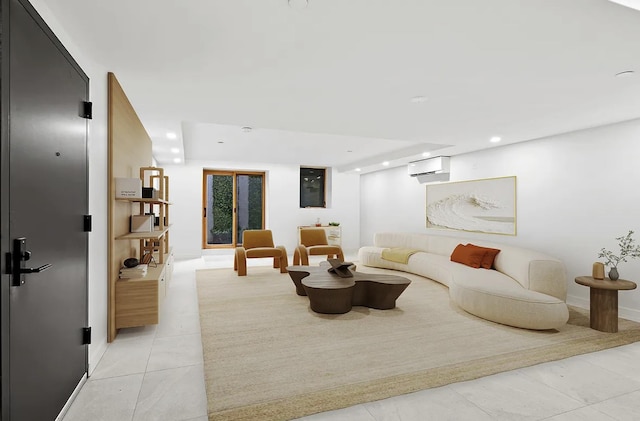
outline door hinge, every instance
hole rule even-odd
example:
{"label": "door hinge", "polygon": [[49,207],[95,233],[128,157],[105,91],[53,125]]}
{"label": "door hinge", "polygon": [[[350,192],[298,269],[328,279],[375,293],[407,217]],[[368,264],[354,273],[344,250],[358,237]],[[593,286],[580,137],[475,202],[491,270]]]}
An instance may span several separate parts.
{"label": "door hinge", "polygon": [[84,215],[83,220],[84,218],[84,232],[91,232],[92,230],[92,215]]}
{"label": "door hinge", "polygon": [[83,330],[82,340],[82,344],[85,345],[91,344],[91,327],[84,327]]}
{"label": "door hinge", "polygon": [[87,101],[83,101],[83,108],[82,117],[88,119],[92,119],[92,102]]}

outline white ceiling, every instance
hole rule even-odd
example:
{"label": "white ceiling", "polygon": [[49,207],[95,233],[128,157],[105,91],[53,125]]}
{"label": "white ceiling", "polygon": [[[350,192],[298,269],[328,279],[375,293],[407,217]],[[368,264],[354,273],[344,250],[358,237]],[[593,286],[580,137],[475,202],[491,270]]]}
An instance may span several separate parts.
{"label": "white ceiling", "polygon": [[[640,12],[605,0],[310,0],[306,9],[290,8],[286,0],[108,0],[45,0],[48,7],[79,46],[116,75],[154,142],[154,154],[160,164],[171,163],[175,155],[186,159],[333,166],[346,171],[360,166],[364,172],[380,169],[383,159],[397,165],[421,158],[423,152],[432,151],[432,156],[462,153],[640,117]],[[168,130],[179,134],[176,140],[165,139]],[[630,69],[636,72],[623,78],[614,75]],[[488,143],[493,135],[504,139],[498,144]],[[426,96],[426,102],[412,103],[415,96]],[[170,153],[171,147],[180,147],[180,154]],[[254,128],[248,133],[241,130],[244,125]]]}

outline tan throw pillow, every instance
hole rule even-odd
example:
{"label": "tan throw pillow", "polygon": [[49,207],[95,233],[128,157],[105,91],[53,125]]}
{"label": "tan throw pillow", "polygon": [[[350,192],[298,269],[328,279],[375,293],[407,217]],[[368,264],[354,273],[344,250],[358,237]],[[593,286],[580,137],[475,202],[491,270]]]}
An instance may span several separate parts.
{"label": "tan throw pillow", "polygon": [[451,256],[451,261],[459,263],[475,268],[480,268],[481,266],[482,260],[486,252],[485,250],[482,250],[472,246],[459,244],[454,250]]}
{"label": "tan throw pillow", "polygon": [[501,251],[498,249],[478,246],[470,243],[466,246],[472,247],[485,252],[480,267],[487,269],[492,269],[494,261],[497,255]]}

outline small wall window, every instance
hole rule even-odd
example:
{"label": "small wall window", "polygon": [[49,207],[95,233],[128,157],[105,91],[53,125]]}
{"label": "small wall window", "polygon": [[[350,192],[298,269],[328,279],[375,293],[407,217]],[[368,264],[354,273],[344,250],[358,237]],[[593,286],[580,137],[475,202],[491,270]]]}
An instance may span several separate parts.
{"label": "small wall window", "polygon": [[300,167],[300,208],[315,207],[326,208],[326,199],[325,195],[326,189],[326,168],[316,168]]}

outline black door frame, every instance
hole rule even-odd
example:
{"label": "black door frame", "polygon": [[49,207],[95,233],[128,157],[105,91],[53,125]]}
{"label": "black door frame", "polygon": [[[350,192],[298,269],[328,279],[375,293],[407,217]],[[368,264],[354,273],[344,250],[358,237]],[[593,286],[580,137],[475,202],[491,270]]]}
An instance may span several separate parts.
{"label": "black door frame", "polygon": [[[9,131],[10,107],[9,83],[10,79],[10,53],[9,49],[10,29],[10,7],[23,7],[52,42],[78,74],[86,83],[86,100],[89,101],[90,88],[88,75],[86,74],[31,4],[26,0],[0,0],[0,151],[0,312],[0,373],[1,383],[0,420],[10,420],[10,390],[9,367],[10,359],[8,355],[10,335],[10,322],[9,324],[11,283],[10,277],[7,273],[7,262],[5,256],[11,249],[11,239],[8,234],[10,225],[9,181],[10,169],[9,155],[10,135]],[[89,212],[89,172],[88,123],[86,129],[86,157],[87,200],[85,214]],[[87,253],[85,257],[87,264],[86,277],[87,287],[85,325],[89,326],[88,256],[89,250],[89,241],[87,236]],[[88,346],[85,346],[85,380],[88,370]]]}

